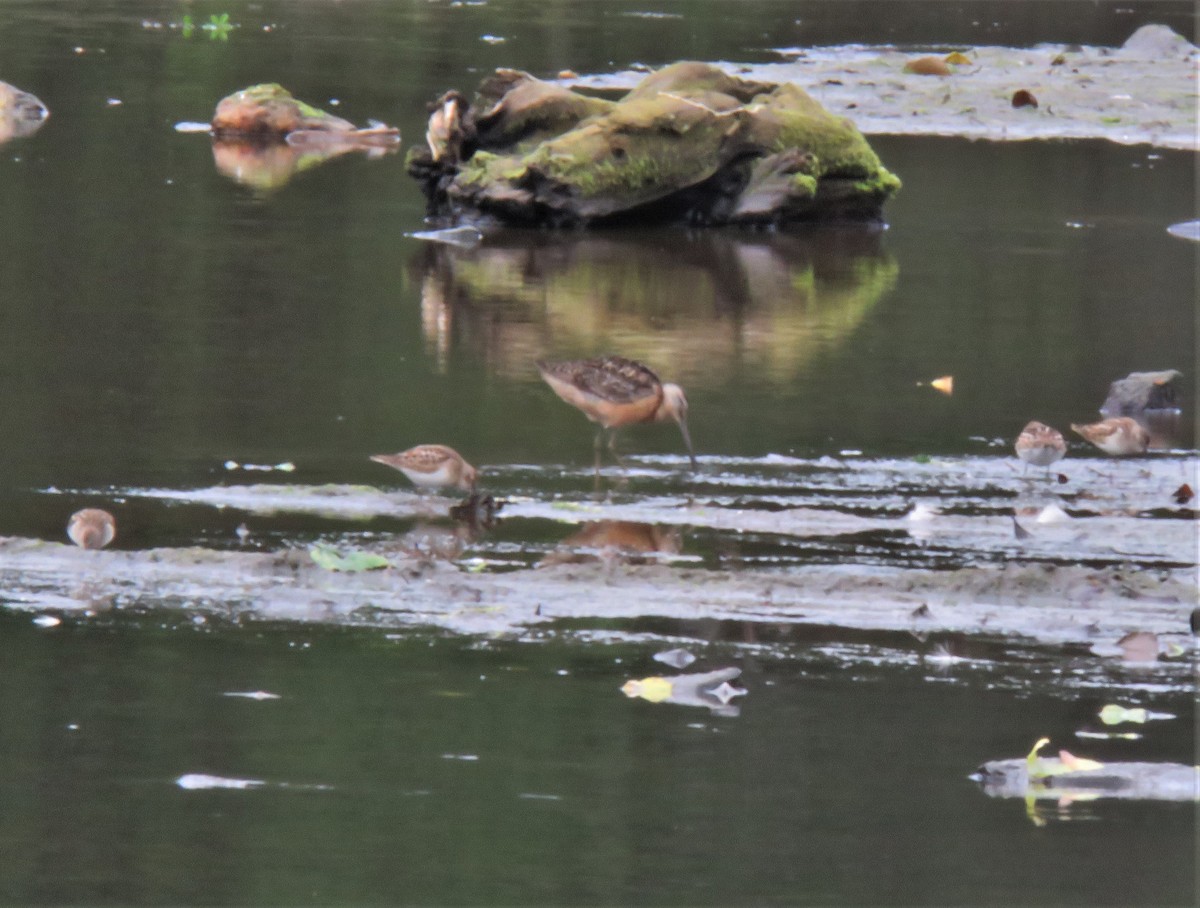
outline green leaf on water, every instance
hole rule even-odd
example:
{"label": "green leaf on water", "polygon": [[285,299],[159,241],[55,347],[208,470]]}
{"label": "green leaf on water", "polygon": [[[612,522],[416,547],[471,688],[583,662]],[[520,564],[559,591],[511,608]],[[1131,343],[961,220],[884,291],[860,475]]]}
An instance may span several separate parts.
{"label": "green leaf on water", "polygon": [[1100,710],[1099,717],[1102,722],[1108,725],[1113,725],[1126,722],[1142,724],[1150,720],[1166,720],[1175,718],[1175,714],[1154,712],[1149,711],[1144,708],[1125,708],[1115,704],[1107,704]]}
{"label": "green leaf on water", "polygon": [[310,556],[317,565],[328,570],[344,572],[358,572],[390,567],[390,562],[384,557],[369,552],[353,552],[344,556],[328,546],[314,546],[310,551]]}
{"label": "green leaf on water", "polygon": [[912,458],[914,463],[922,464],[926,464],[930,463],[932,459],[930,455],[922,454],[917,454]]}

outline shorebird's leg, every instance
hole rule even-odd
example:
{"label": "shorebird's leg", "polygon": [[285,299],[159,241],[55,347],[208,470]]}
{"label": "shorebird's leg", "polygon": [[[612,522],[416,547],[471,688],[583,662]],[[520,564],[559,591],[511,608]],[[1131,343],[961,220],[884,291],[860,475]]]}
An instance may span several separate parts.
{"label": "shorebird's leg", "polygon": [[618,466],[622,471],[626,471],[626,467],[615,447],[616,433],[616,429],[614,428],[609,430],[608,448]]}
{"label": "shorebird's leg", "polygon": [[601,467],[602,450],[604,442],[604,436],[605,430],[602,425],[597,431],[594,444],[595,464],[595,473],[598,480]]}

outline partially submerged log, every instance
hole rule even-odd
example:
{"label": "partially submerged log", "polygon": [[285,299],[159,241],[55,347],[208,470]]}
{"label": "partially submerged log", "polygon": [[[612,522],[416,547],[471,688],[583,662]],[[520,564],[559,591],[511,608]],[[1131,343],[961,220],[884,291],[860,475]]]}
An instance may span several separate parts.
{"label": "partially submerged log", "polygon": [[1107,763],[1096,769],[1070,770],[1065,766],[1055,767],[1056,760],[1038,760],[1040,774],[1030,778],[1028,759],[1021,758],[987,762],[972,776],[988,795],[995,797],[1035,797],[1058,798],[1072,796],[1179,801],[1200,801],[1200,767],[1163,762],[1121,762]]}
{"label": "partially submerged log", "polygon": [[36,132],[50,115],[48,109],[38,98],[7,83],[0,81],[0,144],[15,138],[26,137]]}
{"label": "partially submerged log", "polygon": [[483,82],[473,105],[457,93],[447,93],[433,107],[426,148],[414,147],[408,155],[408,172],[423,183],[432,215],[455,221],[493,219],[512,224],[574,226],[626,221],[681,221],[697,224],[768,224],[837,219],[878,220],[883,203],[899,188],[899,180],[886,170],[852,122],[832,115],[796,85],[746,81],[705,63],[678,63],[651,74],[617,102],[587,96],[514,70],[500,70]]}

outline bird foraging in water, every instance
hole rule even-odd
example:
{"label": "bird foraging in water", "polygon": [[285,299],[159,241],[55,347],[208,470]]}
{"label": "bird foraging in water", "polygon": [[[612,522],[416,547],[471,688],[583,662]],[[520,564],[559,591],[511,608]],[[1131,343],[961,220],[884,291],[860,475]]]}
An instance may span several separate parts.
{"label": "bird foraging in water", "polygon": [[536,363],[541,376],[561,399],[582,411],[587,418],[600,426],[596,441],[598,467],[600,446],[607,430],[609,451],[620,462],[613,445],[617,429],[631,424],[672,420],[679,425],[689,456],[692,469],[696,470],[697,464],[687,424],[688,403],[681,387],[673,383],[663,383],[653,371],[643,364],[620,356],[611,355],[590,359]]}
{"label": "bird foraging in water", "polygon": [[1030,421],[1024,428],[1015,442],[1015,450],[1018,457],[1027,465],[1039,466],[1048,468],[1066,454],[1066,443],[1060,432],[1038,421]]}
{"label": "bird foraging in water", "polygon": [[1114,456],[1126,456],[1145,453],[1149,444],[1149,432],[1131,417],[1115,417],[1089,425],[1072,424],[1071,429],[1083,437],[1105,453]]}
{"label": "bird foraging in water", "polygon": [[394,454],[373,455],[370,459],[401,471],[417,486],[423,489],[432,489],[453,486],[465,492],[473,492],[477,479],[477,470],[472,466],[454,449],[441,444],[425,444]]}
{"label": "bird foraging in water", "polygon": [[116,526],[114,517],[107,511],[95,508],[86,508],[78,511],[71,515],[67,528],[67,534],[73,543],[85,549],[99,549],[105,547],[115,538]]}

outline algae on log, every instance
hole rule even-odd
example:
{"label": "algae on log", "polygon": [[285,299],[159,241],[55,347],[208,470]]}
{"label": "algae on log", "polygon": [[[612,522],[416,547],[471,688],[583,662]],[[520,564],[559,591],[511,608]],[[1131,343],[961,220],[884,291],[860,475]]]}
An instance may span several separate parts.
{"label": "algae on log", "polygon": [[433,107],[428,148],[414,147],[408,155],[408,172],[423,182],[432,215],[460,222],[491,218],[505,223],[568,226],[628,221],[682,221],[695,224],[769,224],[837,219],[878,220],[883,204],[900,186],[850,120],[834,116],[796,85],[745,81],[708,64],[684,62],[653,72],[617,102],[585,96],[518,71],[500,70],[482,83],[473,106],[454,93],[453,107],[446,107],[446,96]]}

